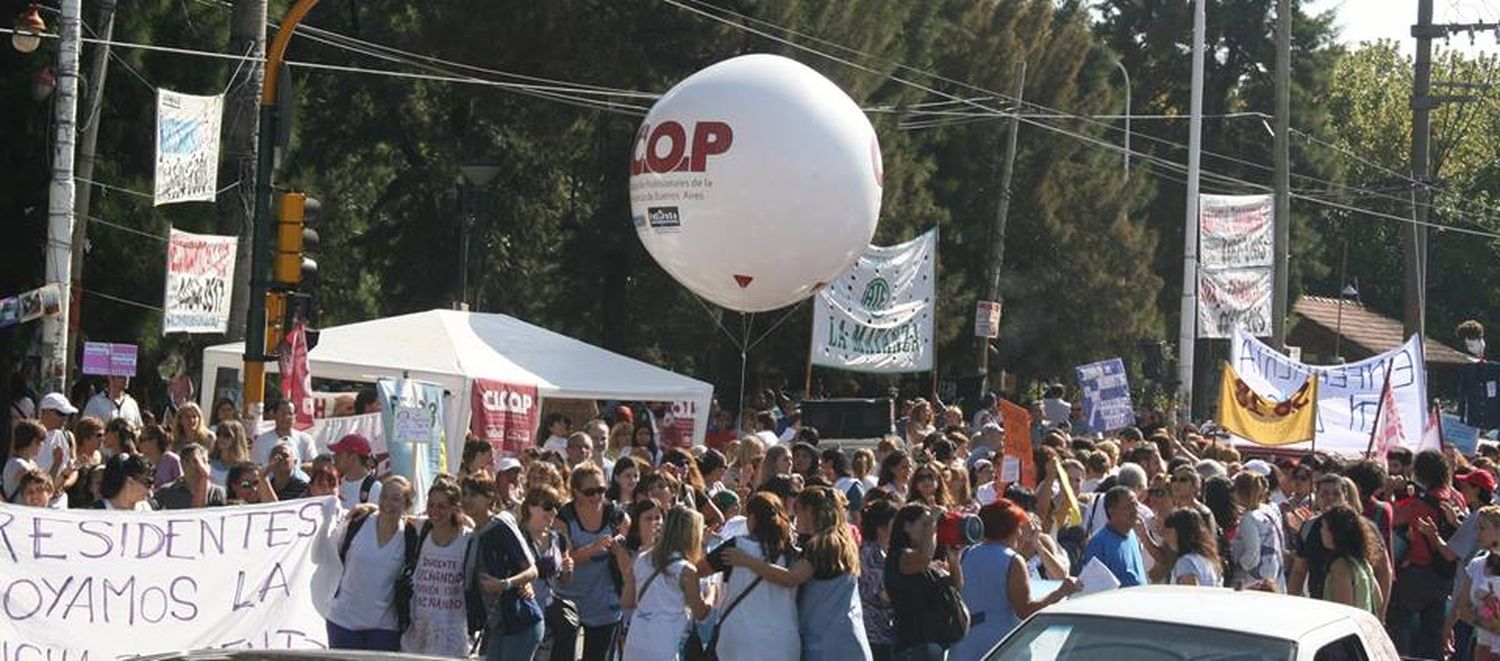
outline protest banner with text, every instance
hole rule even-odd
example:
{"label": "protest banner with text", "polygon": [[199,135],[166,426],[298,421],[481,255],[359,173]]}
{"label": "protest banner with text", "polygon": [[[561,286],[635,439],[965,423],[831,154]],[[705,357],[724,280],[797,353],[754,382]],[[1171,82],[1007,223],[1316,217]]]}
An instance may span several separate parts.
{"label": "protest banner with text", "polygon": [[1082,391],[1082,406],[1086,430],[1075,430],[1075,432],[1108,432],[1135,424],[1135,416],[1125,367],[1119,357],[1075,367],[1076,377]]}
{"label": "protest banner with text", "polygon": [[489,379],[474,379],[472,386],[470,429],[474,435],[489,442],[496,452],[497,457],[502,453],[515,454],[536,446],[535,435],[540,423],[540,402],[536,386],[507,383]]}
{"label": "protest banner with text", "polygon": [[810,359],[812,364],[862,372],[881,373],[921,372],[932,369],[934,353],[933,342],[935,266],[938,242],[938,231],[934,229],[908,242],[889,247],[869,246],[848,271],[815,295]]}
{"label": "protest banner with text", "polygon": [[171,229],[168,245],[163,324],[163,333],[181,332],[192,333],[221,333],[227,330],[230,311],[230,301],[238,237],[193,234]]}
{"label": "protest banner with text", "polygon": [[1198,337],[1228,338],[1236,326],[1243,326],[1256,336],[1271,335],[1273,272],[1273,248],[1274,220],[1272,195],[1208,195],[1200,195],[1199,215],[1200,245],[1198,280]]}
{"label": "protest banner with text", "polygon": [[189,201],[215,201],[217,192],[220,130],[224,96],[198,96],[158,88],[157,109],[154,205]]}
{"label": "protest banner with text", "polygon": [[0,609],[0,659],[105,660],[137,655],[214,648],[241,649],[314,649],[326,647],[326,631],[317,601],[336,589],[340,566],[328,535],[336,510],[336,499],[327,497],[270,504],[161,512],[101,510],[57,510],[0,505]]}

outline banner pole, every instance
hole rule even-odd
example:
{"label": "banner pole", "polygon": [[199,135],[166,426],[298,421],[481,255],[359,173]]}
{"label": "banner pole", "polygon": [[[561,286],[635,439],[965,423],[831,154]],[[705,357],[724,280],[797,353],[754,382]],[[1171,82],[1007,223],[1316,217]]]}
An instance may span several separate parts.
{"label": "banner pole", "polygon": [[818,306],[815,304],[810,306],[808,350],[804,378],[804,400],[813,399],[813,393],[811,388],[813,369],[813,355],[816,340],[815,333],[815,322]]}
{"label": "banner pole", "polygon": [[[931,347],[932,362],[930,384],[934,401],[938,400],[939,365],[938,358],[938,303],[940,299],[938,280],[941,270],[940,228],[935,226],[932,230],[933,234],[932,248],[933,272],[931,314],[931,331],[928,337]],[[980,338],[982,343],[987,345],[987,338]]]}
{"label": "banner pole", "polygon": [[1373,455],[1373,447],[1376,436],[1379,432],[1379,425],[1384,407],[1385,399],[1385,393],[1389,387],[1390,379],[1390,368],[1393,360],[1388,360],[1385,366],[1385,373],[1383,383],[1377,405],[1377,409],[1374,420],[1365,456],[1368,461]]}

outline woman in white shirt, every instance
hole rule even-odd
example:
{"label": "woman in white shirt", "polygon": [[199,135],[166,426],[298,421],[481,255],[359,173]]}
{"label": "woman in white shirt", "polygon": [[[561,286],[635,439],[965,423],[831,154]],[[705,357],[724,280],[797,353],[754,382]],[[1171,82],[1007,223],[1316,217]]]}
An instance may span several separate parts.
{"label": "woman in white shirt", "polygon": [[403,521],[412,504],[412,486],[403,476],[392,476],[383,483],[376,515],[355,515],[340,536],[343,571],[327,620],[329,648],[399,652],[402,634],[396,607],[396,583],[403,569],[407,543],[415,544],[417,533]]}
{"label": "woman in white shirt", "polygon": [[401,646],[402,652],[459,658],[466,657],[469,651],[467,632],[467,617],[463,569],[472,529],[463,525],[461,508],[462,490],[456,480],[439,478],[430,487],[426,506],[427,516],[421,527],[421,543],[412,574],[413,592],[410,627],[403,634]]}
{"label": "woman in white shirt", "polygon": [[1215,536],[1211,533],[1202,515],[1194,509],[1180,508],[1168,515],[1164,522],[1164,535],[1167,546],[1178,556],[1170,574],[1173,584],[1222,587],[1222,569]]}
{"label": "woman in white shirt", "polygon": [[4,497],[6,502],[15,503],[19,502],[21,476],[30,471],[39,469],[35,459],[40,452],[47,432],[38,422],[28,420],[18,423],[13,430],[10,456],[4,467],[3,480]]}

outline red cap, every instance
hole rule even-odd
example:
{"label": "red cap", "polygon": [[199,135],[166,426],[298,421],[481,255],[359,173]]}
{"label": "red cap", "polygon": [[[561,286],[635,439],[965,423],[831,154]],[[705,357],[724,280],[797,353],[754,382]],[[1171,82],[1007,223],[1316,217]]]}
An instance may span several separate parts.
{"label": "red cap", "polygon": [[372,452],[370,443],[366,438],[358,434],[351,433],[343,437],[337,442],[329,446],[329,450],[336,453],[341,452],[350,452],[362,456],[369,456]]}
{"label": "red cap", "polygon": [[629,423],[633,423],[633,411],[629,406],[623,405],[618,405],[615,411],[617,420]]}
{"label": "red cap", "polygon": [[1497,478],[1487,470],[1481,469],[1477,469],[1456,479],[1459,481],[1465,483],[1472,487],[1486,491],[1494,492],[1497,487]]}

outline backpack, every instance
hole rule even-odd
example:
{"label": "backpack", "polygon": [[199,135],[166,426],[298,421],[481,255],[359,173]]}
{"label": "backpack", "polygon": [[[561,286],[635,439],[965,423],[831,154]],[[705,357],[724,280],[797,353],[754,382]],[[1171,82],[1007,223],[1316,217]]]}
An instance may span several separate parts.
{"label": "backpack", "polygon": [[368,502],[373,486],[377,481],[376,476],[372,473],[366,476],[362,481],[359,493],[358,502],[362,504]]}
{"label": "backpack", "polygon": [[949,579],[935,576],[931,577],[932,586],[927,592],[929,600],[928,607],[923,610],[921,629],[927,641],[937,643],[945,647],[957,643],[967,635],[970,627],[970,614],[959,590]]}
{"label": "backpack", "polygon": [[[431,530],[431,522],[424,524],[420,532],[416,531],[411,525],[404,526],[404,541],[402,570],[396,582],[395,601],[399,630],[404,632],[411,624],[411,600],[414,592],[412,581],[421,547]],[[341,562],[345,561],[350,547],[354,538],[369,518],[369,513],[351,519],[340,545],[339,556]]]}

